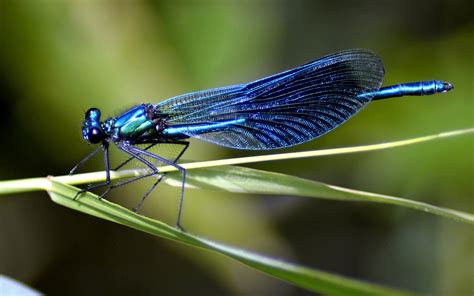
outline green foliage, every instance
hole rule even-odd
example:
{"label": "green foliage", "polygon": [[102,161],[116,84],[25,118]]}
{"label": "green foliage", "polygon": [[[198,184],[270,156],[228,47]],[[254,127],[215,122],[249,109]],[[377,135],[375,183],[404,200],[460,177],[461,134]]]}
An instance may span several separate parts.
{"label": "green foliage", "polygon": [[[250,267],[295,285],[312,291],[334,295],[401,295],[406,293],[391,289],[350,279],[282,261],[208,240],[173,228],[159,221],[144,217],[106,200],[99,200],[93,193],[85,193],[74,199],[79,189],[66,184],[79,184],[103,181],[103,172],[70,176],[26,179],[0,182],[0,194],[5,194],[38,190],[47,190],[53,201],[69,208],[154,235],[188,245],[216,252],[234,259]],[[382,144],[295,153],[270,155],[264,156],[183,164],[189,171],[186,184],[187,188],[204,189],[244,193],[279,195],[291,195],[349,201],[362,201],[391,204],[406,207],[472,224],[474,224],[474,216],[471,214],[398,197],[361,191],[325,184],[288,175],[234,166],[225,166],[229,164],[255,162],[269,160],[314,156],[330,155],[377,150],[407,145],[448,137],[472,133],[474,129],[468,129]],[[162,167],[161,172],[168,172],[167,182],[172,185],[180,185],[180,175],[169,167]],[[129,170],[111,173],[112,180],[140,175],[143,170]]]}
{"label": "green foliage", "polygon": [[[289,195],[349,201],[363,201],[397,205],[453,219],[472,224],[474,224],[474,215],[460,211],[435,206],[422,202],[387,195],[361,191],[327,184],[287,175],[242,167],[230,166],[192,170],[187,175],[186,186],[197,189],[219,190],[232,192],[274,195]],[[180,177],[177,173],[173,173],[165,180],[171,185],[180,186]]]}
{"label": "green foliage", "polygon": [[354,280],[289,263],[211,241],[173,228],[163,223],[134,213],[116,204],[103,200],[98,200],[97,196],[90,193],[84,194],[76,200],[72,200],[80,189],[51,180],[48,192],[54,202],[81,212],[130,227],[150,234],[192,246],[216,252],[229,257],[257,270],[311,291],[335,295],[405,295],[406,293]]}

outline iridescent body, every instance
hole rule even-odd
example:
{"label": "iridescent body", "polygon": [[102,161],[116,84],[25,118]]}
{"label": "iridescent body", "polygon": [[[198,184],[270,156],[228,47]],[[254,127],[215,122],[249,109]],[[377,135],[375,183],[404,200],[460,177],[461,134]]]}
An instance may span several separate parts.
{"label": "iridescent body", "polygon": [[[133,107],[119,116],[101,121],[99,110],[94,108],[87,110],[82,131],[83,137],[87,142],[95,144],[101,143],[104,150],[107,181],[99,186],[110,185],[108,161],[108,145],[111,141],[122,151],[142,162],[153,171],[145,177],[157,174],[158,170],[144,157],[152,158],[174,166],[181,171],[183,181],[177,225],[180,228],[180,221],[185,179],[185,170],[175,163],[189,145],[185,140],[192,137],[230,148],[253,150],[267,150],[293,146],[317,138],[345,122],[371,101],[395,97],[429,95],[448,91],[453,87],[449,83],[435,80],[400,84],[381,88],[384,72],[383,65],[378,56],[369,51],[357,49],[333,54],[284,72],[249,83],[201,91],[174,97],[157,104],[144,104]],[[138,149],[135,144],[171,143],[183,145],[183,150],[174,161],[166,160],[143,149]],[[138,208],[142,204],[147,195],[161,179],[143,196]],[[100,149],[96,149],[93,153],[75,167],[73,171]]]}

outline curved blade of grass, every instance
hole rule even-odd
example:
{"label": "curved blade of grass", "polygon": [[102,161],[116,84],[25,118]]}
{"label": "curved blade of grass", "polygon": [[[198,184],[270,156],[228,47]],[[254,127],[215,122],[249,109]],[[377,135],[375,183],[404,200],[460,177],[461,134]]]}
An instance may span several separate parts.
{"label": "curved blade of grass", "polygon": [[72,200],[79,189],[62,183],[51,180],[47,189],[50,196],[53,201],[64,206],[104,219],[136,229],[150,234],[221,254],[229,257],[257,270],[311,291],[334,295],[405,295],[409,293],[347,278],[286,262],[215,242],[180,231],[163,223],[134,213],[116,204],[111,203],[105,200],[99,201],[96,195],[89,193],[81,195],[77,200]]}
{"label": "curved blade of grass", "polygon": [[[463,222],[474,224],[474,215],[468,213],[428,204],[423,202],[382,194],[361,191],[327,184],[279,173],[265,171],[235,166],[225,166],[214,168],[205,168],[193,170],[187,173],[186,182],[186,186],[190,188],[216,190],[240,193],[267,194],[272,195],[288,195],[349,201],[361,201],[391,204],[405,207],[457,220]],[[181,186],[181,177],[175,173],[170,173],[164,181],[173,186]]]}
{"label": "curved blade of grass", "polygon": [[[78,189],[46,178],[33,178],[0,182],[0,194],[15,193],[42,190],[48,190],[53,200],[58,203],[80,211],[152,234],[190,245],[221,253],[256,269],[309,290],[336,295],[344,295],[348,294],[359,295],[375,294],[380,295],[400,295],[402,292],[348,279],[266,257],[216,243],[178,231],[160,222],[137,215],[119,206],[103,201],[99,202],[93,194],[84,194],[79,201],[72,201]],[[371,151],[397,147],[465,134],[474,133],[474,128],[470,128],[406,140],[357,147],[341,148],[294,153],[279,154],[184,164],[185,169],[193,169],[265,161],[301,158]],[[412,207],[426,210],[426,206],[422,203],[414,204],[409,201],[393,197],[362,192],[315,182],[319,185],[320,192],[325,192],[332,196],[325,198],[337,198],[347,200],[368,200],[372,197],[373,201],[400,204],[408,202]],[[99,172],[70,176],[62,176],[54,179],[68,184],[80,184],[104,181],[105,172]],[[128,170],[130,171],[112,172],[112,180],[143,174],[142,170]],[[438,214],[446,216],[456,216],[472,223],[472,215],[455,211],[450,210]],[[259,185],[260,189],[247,187],[244,192],[264,193]],[[292,177],[294,184],[300,181],[305,184],[312,181]],[[176,170],[171,167],[161,167],[160,172],[170,172]],[[440,208],[431,206],[428,212],[436,213]],[[303,196],[313,196],[307,191],[303,190],[299,193]],[[380,197],[387,197],[383,202]]]}
{"label": "curved blade of grass", "polygon": [[[388,149],[421,143],[425,142],[474,133],[474,128],[463,129],[446,132],[404,140],[375,144],[359,146],[308,151],[289,153],[285,153],[237,158],[195,162],[180,164],[183,168],[188,170],[229,165],[235,165],[260,162],[282,160],[297,159],[311,157],[316,157],[345,154],[365,152]],[[55,177],[56,180],[67,184],[74,185],[104,181],[105,177],[105,172],[93,172],[95,173],[80,174],[68,176],[63,176]],[[111,172],[111,179],[113,180],[141,175],[145,171],[137,170],[125,170],[118,172]],[[168,166],[159,167],[160,172],[168,172],[177,171],[176,167]],[[2,183],[0,181],[0,195],[1,193]]]}
{"label": "curved blade of grass", "polygon": [[[194,175],[195,187],[240,192],[264,194],[288,194],[333,199],[367,201],[399,205],[450,218],[469,223],[474,223],[472,214],[435,206],[420,202],[387,195],[366,192],[335,186],[285,175],[267,172],[247,170],[243,173],[244,168],[223,169],[217,172],[212,170],[202,171],[196,175],[190,170],[223,166],[229,164],[238,164],[283,159],[291,159],[304,157],[333,155],[378,150],[403,146],[439,139],[473,133],[474,128],[469,128],[404,140],[363,146],[310,151],[229,159],[182,164],[188,171],[188,186],[192,185]],[[43,190],[45,178],[32,178],[20,180],[4,181],[0,182],[0,194]],[[69,184],[80,184],[104,181],[106,172],[91,173],[57,177],[53,179]],[[111,179],[114,180],[142,175],[144,170],[126,170],[118,172],[111,172]],[[161,172],[171,172],[177,170],[173,167],[159,167]],[[224,182],[215,181],[223,178],[226,169],[228,180],[220,180]],[[266,186],[261,186],[262,182],[266,182]],[[220,188],[215,187],[219,183]],[[229,170],[233,170],[231,175]],[[252,175],[254,179],[248,177]]]}

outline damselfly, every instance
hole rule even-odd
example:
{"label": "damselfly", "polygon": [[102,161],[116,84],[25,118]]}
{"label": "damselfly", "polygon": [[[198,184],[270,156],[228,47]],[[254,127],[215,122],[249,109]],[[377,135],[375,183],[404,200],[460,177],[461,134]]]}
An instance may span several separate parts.
{"label": "damselfly", "polygon": [[[134,107],[116,117],[101,120],[101,112],[93,107],[86,112],[82,130],[84,140],[92,144],[101,144],[71,170],[71,175],[79,167],[99,151],[103,150],[106,176],[106,182],[85,188],[81,192],[87,191],[104,186],[109,186],[101,197],[114,188],[147,177],[159,175],[157,179],[142,197],[135,210],[139,209],[148,195],[163,178],[153,161],[172,166],[179,170],[182,179],[181,190],[176,226],[181,229],[181,215],[184,197],[186,170],[177,163],[189,145],[188,138],[195,138],[231,148],[253,150],[265,150],[282,148],[296,145],[317,138],[342,124],[364,107],[369,101],[404,96],[418,96],[446,92],[454,87],[449,83],[435,80],[400,84],[381,88],[384,72],[383,64],[378,56],[368,50],[354,49],[332,54],[290,70],[248,83],[195,92],[174,97],[156,104],[145,103]],[[135,159],[144,164],[149,170],[147,174],[110,186],[109,146],[111,142],[130,158],[115,169],[120,168],[131,159]],[[172,159],[165,158],[150,152],[149,149],[159,143],[165,143],[181,145],[180,153]],[[141,144],[149,145],[140,149]]]}

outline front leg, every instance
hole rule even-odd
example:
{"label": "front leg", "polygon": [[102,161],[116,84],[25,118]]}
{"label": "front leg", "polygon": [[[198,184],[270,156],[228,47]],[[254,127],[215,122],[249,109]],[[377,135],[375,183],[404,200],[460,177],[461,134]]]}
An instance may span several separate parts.
{"label": "front leg", "polygon": [[[102,146],[104,150],[104,165],[106,174],[106,178],[105,182],[89,186],[77,192],[73,199],[74,201],[81,194],[88,191],[98,188],[102,187],[107,186],[111,183],[110,176],[109,152],[109,143],[105,140],[102,145]],[[86,160],[96,153],[97,149],[87,157]],[[82,163],[84,162],[83,160]]]}
{"label": "front leg", "polygon": [[99,145],[95,150],[90,153],[78,163],[70,170],[69,175],[70,175],[74,174],[77,170],[78,169],[91,158],[96,154],[97,154],[100,149],[103,148],[103,145]]}

